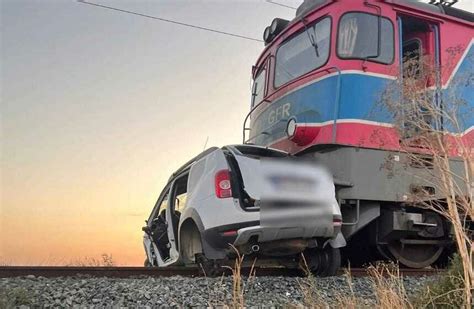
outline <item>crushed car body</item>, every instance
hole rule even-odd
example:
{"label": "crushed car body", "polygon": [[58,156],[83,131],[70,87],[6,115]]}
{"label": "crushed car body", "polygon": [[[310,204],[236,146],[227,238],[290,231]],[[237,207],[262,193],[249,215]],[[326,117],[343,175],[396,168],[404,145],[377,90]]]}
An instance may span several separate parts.
{"label": "crushed car body", "polygon": [[185,164],[171,176],[144,227],[144,244],[147,257],[145,264],[149,266],[189,265],[200,264],[208,269],[217,269],[219,264],[236,254],[254,255],[261,259],[299,261],[303,255],[305,262],[314,273],[320,275],[333,275],[340,265],[339,248],[346,244],[341,232],[342,217],[335,195],[335,189],[331,174],[320,166],[295,160],[285,152],[253,145],[232,145],[219,148],[210,148]]}

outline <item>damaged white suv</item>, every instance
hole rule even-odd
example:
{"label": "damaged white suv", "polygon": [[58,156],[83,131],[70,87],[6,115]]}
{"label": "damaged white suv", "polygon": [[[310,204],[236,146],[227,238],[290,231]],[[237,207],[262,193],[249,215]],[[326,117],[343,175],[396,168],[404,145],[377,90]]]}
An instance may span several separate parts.
{"label": "damaged white suv", "polygon": [[175,172],[169,179],[144,227],[144,245],[147,257],[145,266],[193,265],[199,263],[209,273],[215,271],[238,251],[242,254],[256,256],[258,261],[263,264],[277,261],[280,265],[297,266],[303,253],[309,269],[317,275],[326,276],[335,274],[341,263],[339,248],[346,245],[340,230],[342,222],[341,212],[336,200],[332,176],[324,169],[313,163],[302,163],[291,158],[287,153],[272,149],[249,145],[234,145],[220,148],[210,148],[188,162]]}

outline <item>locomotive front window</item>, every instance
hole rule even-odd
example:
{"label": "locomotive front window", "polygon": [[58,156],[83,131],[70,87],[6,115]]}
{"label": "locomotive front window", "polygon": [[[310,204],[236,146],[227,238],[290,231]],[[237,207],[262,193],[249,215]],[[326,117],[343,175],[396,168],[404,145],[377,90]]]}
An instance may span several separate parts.
{"label": "locomotive front window", "polygon": [[329,56],[330,40],[330,35],[331,19],[327,17],[313,25],[306,27],[304,31],[298,34],[280,46],[276,54],[275,74],[274,83],[276,88],[292,80],[324,65],[327,61]]}
{"label": "locomotive front window", "polygon": [[[347,13],[340,19],[337,46],[337,52],[339,57],[345,59],[363,59],[388,64],[393,62],[394,54],[394,32],[392,23],[389,19],[366,13]],[[379,27],[381,34],[378,33]]]}
{"label": "locomotive front window", "polygon": [[251,107],[254,107],[255,104],[257,104],[262,101],[263,97],[264,97],[265,87],[266,70],[262,69],[254,80],[252,88],[252,94]]}

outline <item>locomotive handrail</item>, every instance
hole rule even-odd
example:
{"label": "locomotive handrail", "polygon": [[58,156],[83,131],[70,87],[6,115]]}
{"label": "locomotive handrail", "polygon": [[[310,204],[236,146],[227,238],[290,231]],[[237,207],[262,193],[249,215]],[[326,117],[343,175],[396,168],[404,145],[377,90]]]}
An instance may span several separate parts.
{"label": "locomotive handrail", "polygon": [[[339,109],[340,92],[341,76],[342,73],[338,66],[335,66],[327,68],[311,73],[316,74],[327,71],[328,73],[330,70],[334,70],[338,73],[338,78],[336,90],[336,98],[334,115],[335,117],[338,115]],[[257,104],[249,111],[244,120],[243,125],[243,144],[245,144],[249,141],[254,139],[264,133],[268,134],[268,132],[263,132],[257,135],[246,140],[246,131],[248,131],[251,129],[246,127],[247,122],[253,112],[264,103],[272,103],[268,99],[264,99]],[[335,141],[336,132],[335,131],[335,127],[337,120],[337,118],[334,119],[333,137],[333,141]]]}
{"label": "locomotive handrail", "polygon": [[342,74],[340,69],[336,66],[333,67],[329,69],[334,69],[336,70],[338,74],[338,78],[336,88],[336,96],[334,112],[334,119],[332,133],[332,142],[334,143],[336,142],[337,126],[337,121],[339,113],[340,97],[341,73]]}
{"label": "locomotive handrail", "polygon": [[250,128],[246,128],[246,123],[250,116],[253,112],[257,108],[263,103],[265,102],[272,103],[264,98],[262,101],[257,104],[253,107],[252,108],[246,116],[244,120],[243,127],[243,144],[247,143],[246,142],[245,137],[245,132],[249,130],[250,130]]}
{"label": "locomotive handrail", "polygon": [[262,135],[268,135],[271,133],[264,131],[250,138],[246,141],[245,140],[244,144],[250,143],[250,141],[251,141]]}

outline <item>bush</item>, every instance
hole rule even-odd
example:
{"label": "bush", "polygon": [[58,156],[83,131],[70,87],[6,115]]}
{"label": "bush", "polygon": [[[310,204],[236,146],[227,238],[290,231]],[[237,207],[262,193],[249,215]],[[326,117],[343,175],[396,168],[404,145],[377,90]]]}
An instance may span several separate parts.
{"label": "bush", "polygon": [[4,290],[0,290],[0,308],[10,308],[25,305],[27,306],[32,305],[32,296],[29,291],[23,288],[16,288]]}
{"label": "bush", "polygon": [[449,267],[446,274],[444,274],[437,280],[431,283],[421,292],[419,297],[415,301],[415,307],[420,308],[462,308],[466,306],[465,302],[466,298],[464,290],[464,281],[462,260],[459,255],[456,254],[450,261]]}

